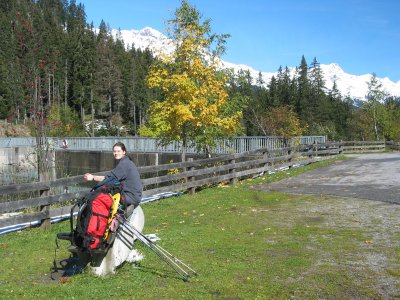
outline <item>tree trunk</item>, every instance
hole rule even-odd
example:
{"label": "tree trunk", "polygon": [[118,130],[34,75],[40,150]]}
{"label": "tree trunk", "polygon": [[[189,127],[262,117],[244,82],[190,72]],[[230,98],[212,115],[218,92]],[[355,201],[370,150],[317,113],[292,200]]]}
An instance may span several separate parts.
{"label": "tree trunk", "polygon": [[135,101],[133,101],[133,123],[134,133],[136,137],[137,135],[137,129],[136,114],[136,108]]}
{"label": "tree trunk", "polygon": [[64,100],[65,108],[67,108],[68,102],[67,104],[68,100],[68,61],[66,58],[65,65],[65,83]]}
{"label": "tree trunk", "polygon": [[95,110],[93,100],[93,88],[91,88],[90,103],[91,101],[91,136],[94,137],[94,124]]}
{"label": "tree trunk", "polygon": [[[38,173],[39,181],[49,181],[48,164],[51,158],[48,155],[48,148],[46,144],[46,137],[44,125],[43,123],[44,119],[44,110],[43,99],[41,96],[41,82],[40,77],[35,78],[35,87],[34,96],[35,110],[34,108],[36,131],[36,146],[38,169]],[[46,218],[42,220],[41,227],[45,229],[49,228],[50,224],[50,218]],[[48,214],[49,210],[49,205],[45,205],[40,207],[41,212]],[[40,196],[47,196],[49,192],[48,190],[40,190]]]}
{"label": "tree trunk", "polygon": [[184,124],[182,131],[182,146],[181,161],[184,162],[186,161],[186,152],[187,144],[186,129]]}
{"label": "tree trunk", "polygon": [[80,104],[81,120],[82,126],[84,126],[84,117],[85,113],[83,104],[84,98],[84,89],[82,86],[80,100]]}
{"label": "tree trunk", "polygon": [[109,104],[109,119],[110,117],[109,121],[110,129],[112,126],[112,98],[110,94],[108,96],[109,100],[108,98]]}
{"label": "tree trunk", "polygon": [[376,111],[376,107],[373,107],[373,113],[374,125],[374,129],[376,137],[376,140],[379,141],[379,137],[377,125]]}
{"label": "tree trunk", "polygon": [[51,96],[51,74],[48,74],[48,80],[49,78],[48,83],[48,104],[50,108],[51,105],[51,99],[52,101]]}

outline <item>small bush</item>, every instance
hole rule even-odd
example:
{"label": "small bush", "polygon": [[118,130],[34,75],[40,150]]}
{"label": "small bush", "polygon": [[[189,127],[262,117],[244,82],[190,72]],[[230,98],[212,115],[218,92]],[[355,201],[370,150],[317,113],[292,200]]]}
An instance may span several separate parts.
{"label": "small bush", "polygon": [[32,136],[30,128],[26,125],[21,124],[17,124],[3,123],[4,124],[0,124],[0,137],[27,137]]}

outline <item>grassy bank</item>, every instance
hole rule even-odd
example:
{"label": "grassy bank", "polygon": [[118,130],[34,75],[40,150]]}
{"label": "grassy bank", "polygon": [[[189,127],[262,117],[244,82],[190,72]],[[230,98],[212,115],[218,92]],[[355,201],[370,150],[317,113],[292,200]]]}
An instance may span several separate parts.
{"label": "grassy bank", "polygon": [[[258,184],[281,179],[327,163],[322,162],[314,165],[244,181],[234,186],[221,186],[205,189],[192,196],[186,195],[143,205],[146,221],[144,233],[156,233],[161,239],[161,245],[198,271],[200,275],[185,283],[153,253],[139,245],[140,251],[144,253],[145,259],[135,266],[127,264],[120,268],[115,275],[98,278],[86,272],[56,281],[51,280],[50,273],[54,256],[56,232],[68,231],[68,222],[54,225],[50,230],[31,229],[16,233],[0,236],[1,269],[0,276],[0,299],[89,299],[115,296],[121,299],[370,299],[391,299],[400,296],[399,233],[395,226],[400,210],[398,206],[369,201],[340,198],[329,196],[291,195],[280,193],[253,191],[251,187]],[[67,243],[63,240],[57,253],[57,259],[68,258]]]}

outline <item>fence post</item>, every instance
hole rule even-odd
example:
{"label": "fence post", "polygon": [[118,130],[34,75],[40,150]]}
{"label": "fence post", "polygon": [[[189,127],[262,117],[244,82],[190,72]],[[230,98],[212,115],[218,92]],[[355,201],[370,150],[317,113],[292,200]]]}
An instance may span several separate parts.
{"label": "fence post", "polygon": [[[159,164],[159,154],[157,153],[155,153],[155,157],[154,157],[155,159],[155,163],[154,161],[155,166],[158,166]],[[156,174],[157,178],[159,176],[159,172],[157,170]],[[156,186],[159,187],[159,185],[157,182]]]}
{"label": "fence post", "polygon": [[[234,177],[230,179],[230,184],[235,184],[237,183],[237,179],[234,175]],[[230,174],[234,174],[236,173],[236,169],[234,167],[230,169],[229,168],[229,172]],[[233,160],[229,160],[229,164],[231,164],[235,165],[235,159],[231,159]]]}
{"label": "fence post", "polygon": [[314,144],[310,145],[312,146],[309,145],[308,150],[308,158],[311,159],[312,159],[314,150]]}
{"label": "fence post", "polygon": [[[195,193],[195,187],[191,187],[190,189],[189,187],[189,193],[190,195],[194,195]],[[193,176],[191,176],[187,178],[187,181],[190,182],[195,180],[195,177]],[[193,171],[195,167],[191,166],[186,170],[191,171]],[[193,162],[193,158],[188,158],[187,162]]]}
{"label": "fence post", "polygon": [[272,154],[268,152],[268,154],[267,152],[268,158],[272,159],[270,163],[270,166],[273,172],[275,171],[275,162],[274,157],[275,159],[276,152],[272,152]]}
{"label": "fence post", "polygon": [[[46,182],[55,180],[56,178],[55,159],[56,161],[54,140],[50,139],[52,140],[47,140],[45,145],[40,145],[43,147],[37,148],[37,151],[40,151],[40,163],[42,167],[40,169],[39,180],[42,181],[46,181]],[[50,211],[50,204],[40,206],[40,211],[46,213],[47,217],[41,220],[40,228],[46,229],[50,228],[51,224],[49,213]],[[50,189],[40,190],[40,196],[44,197],[50,195]]]}
{"label": "fence post", "polygon": [[314,153],[314,157],[317,157],[318,155],[318,145],[317,141],[315,141],[313,147]]}
{"label": "fence post", "polygon": [[[46,229],[50,228],[51,222],[50,223],[50,218],[46,218],[41,220],[41,225],[39,226],[43,229]],[[44,214],[49,214],[50,208],[50,206],[48,205],[44,205],[40,207],[40,211],[46,213]],[[49,194],[48,190],[40,190],[40,196],[48,196]]]}
{"label": "fence post", "polygon": [[339,155],[342,155],[343,153],[343,144],[342,140],[339,144]]}
{"label": "fence post", "polygon": [[[42,171],[39,176],[40,177],[40,181],[48,181],[55,180],[55,149],[51,149],[46,153],[47,159],[50,163],[50,170],[42,170]],[[41,225],[39,226],[43,229],[47,229],[50,228],[51,224],[50,218],[49,216],[44,219],[41,220]],[[49,215],[50,207],[50,205],[44,205],[40,206],[40,211],[43,212],[47,215]],[[44,190],[40,190],[40,196],[44,197],[49,195],[50,194],[48,189]]]}
{"label": "fence post", "polygon": [[[270,170],[270,166],[272,166],[272,163],[270,162],[266,162],[264,165],[264,174],[265,172]],[[263,159],[268,159],[269,157],[269,153],[270,152],[266,151],[262,153],[263,155]]]}

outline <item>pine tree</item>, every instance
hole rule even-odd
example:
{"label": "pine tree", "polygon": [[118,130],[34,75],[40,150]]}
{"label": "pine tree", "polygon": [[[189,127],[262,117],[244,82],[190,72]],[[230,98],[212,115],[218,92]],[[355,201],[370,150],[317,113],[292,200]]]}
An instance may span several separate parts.
{"label": "pine tree", "polygon": [[279,104],[284,105],[294,106],[294,92],[292,89],[291,79],[290,75],[290,71],[288,67],[286,66],[283,72],[281,68],[280,70],[277,82],[277,87],[278,91],[277,91],[279,99]]}
{"label": "pine tree", "polygon": [[[233,85],[231,88],[232,89],[234,85],[234,92],[232,90],[230,93],[230,102],[233,99],[242,99],[242,104],[247,103],[247,105],[244,105],[243,116],[244,121],[243,122],[246,129],[246,135],[257,135],[257,126],[255,126],[257,115],[258,109],[256,109],[262,105],[262,99],[255,97],[254,92],[254,88],[252,84],[253,80],[252,76],[248,70],[240,70],[236,72],[232,69],[231,77],[232,75],[231,85]],[[258,80],[263,80],[259,78]]]}
{"label": "pine tree", "polygon": [[299,66],[296,70],[297,92],[295,106],[295,111],[299,116],[302,122],[307,123],[311,121],[312,123],[312,114],[310,110],[311,108],[309,104],[310,88],[309,80],[308,75],[308,66],[304,54],[301,59],[301,62]]}
{"label": "pine tree", "polygon": [[[0,44],[0,118],[4,119],[7,118],[14,107],[18,111],[18,106],[17,99],[13,97],[13,91],[21,90],[23,86],[15,86],[19,83],[13,78],[16,74],[16,60],[11,58],[15,55],[15,43],[12,41],[15,40],[14,34],[15,30],[15,21],[9,17],[13,10],[12,2],[8,1],[4,1],[0,3],[0,40],[2,41]],[[16,116],[19,114],[16,111]]]}
{"label": "pine tree", "polygon": [[261,72],[260,72],[256,81],[256,86],[252,88],[253,94],[249,101],[246,109],[252,111],[252,114],[248,118],[252,127],[251,131],[247,130],[247,135],[263,135],[267,134],[263,131],[262,122],[262,115],[266,112],[271,109],[271,104],[269,100],[268,90],[265,86],[265,83],[263,78]]}
{"label": "pine tree", "polygon": [[318,96],[324,94],[325,90],[325,82],[323,73],[321,69],[320,64],[317,60],[315,56],[310,66],[310,70],[308,76],[309,76],[311,92],[317,95]]}
{"label": "pine tree", "polygon": [[309,99],[310,113],[312,116],[314,123],[322,124],[328,121],[327,115],[329,111],[328,105],[325,92],[325,83],[322,70],[321,71],[320,65],[315,56],[309,68],[308,76],[310,85],[310,92]]}
{"label": "pine tree", "polygon": [[146,79],[150,66],[154,60],[152,53],[147,49],[143,51],[133,48],[128,51],[128,59],[126,64],[129,68],[127,70],[125,83],[124,84],[126,92],[122,116],[127,122],[130,127],[133,134],[137,135],[139,127],[147,121],[147,112],[149,108],[151,98],[159,98],[155,90],[150,90],[146,84]]}
{"label": "pine tree", "polygon": [[68,32],[68,49],[70,49],[66,60],[68,63],[67,67],[68,75],[67,81],[68,83],[68,100],[79,112],[81,123],[83,125],[86,111],[90,106],[90,89],[92,77],[94,70],[94,45],[92,35],[87,27],[86,19],[83,7],[81,5],[75,6],[73,2],[69,7],[68,24],[67,22]]}
{"label": "pine tree", "polygon": [[107,117],[110,123],[110,128],[112,125],[112,119],[113,113],[117,113],[121,104],[122,98],[122,85],[121,72],[116,61],[116,56],[113,50],[113,39],[110,30],[103,20],[100,25],[99,32],[97,36],[97,43],[96,47],[97,51],[96,72],[95,74],[96,86],[96,94],[99,99],[99,105],[100,113]]}

